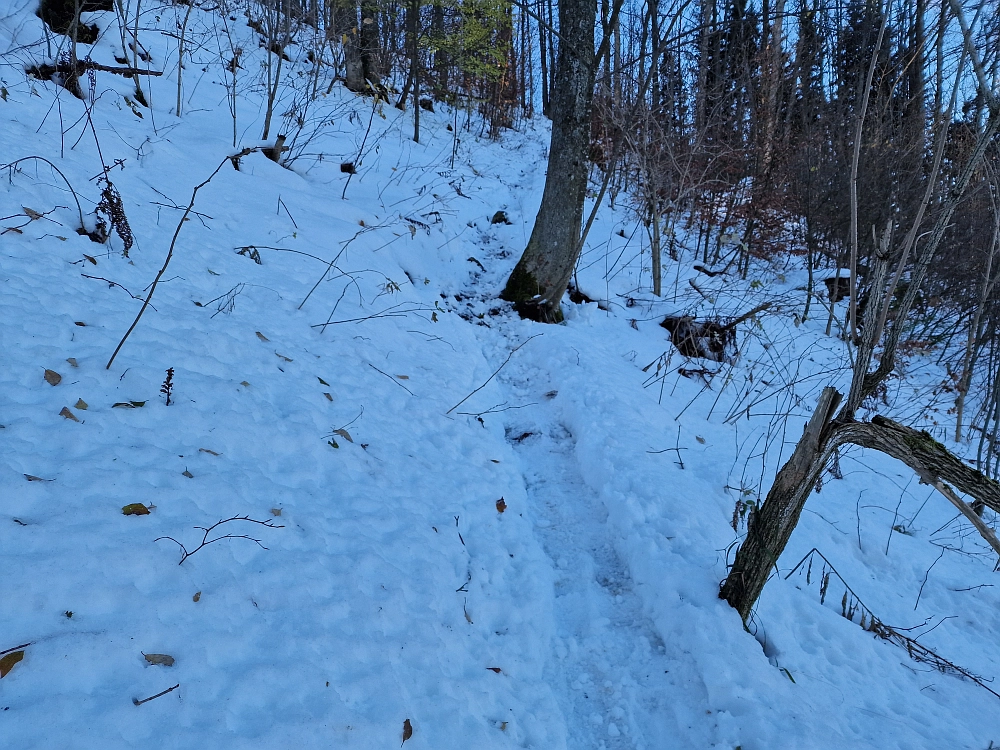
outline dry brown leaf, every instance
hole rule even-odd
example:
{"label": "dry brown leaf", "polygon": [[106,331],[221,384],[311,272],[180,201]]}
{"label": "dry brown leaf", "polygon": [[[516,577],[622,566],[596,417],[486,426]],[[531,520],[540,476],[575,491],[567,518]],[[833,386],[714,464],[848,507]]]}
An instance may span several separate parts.
{"label": "dry brown leaf", "polygon": [[172,656],[165,654],[142,654],[147,662],[153,665],[161,665],[170,667],[174,664],[175,660]]}
{"label": "dry brown leaf", "polygon": [[29,217],[29,219],[33,220],[37,220],[43,218],[43,214],[32,209],[28,207],[22,206],[22,209],[25,215]]}
{"label": "dry brown leaf", "polygon": [[506,510],[507,506],[503,497],[496,501],[496,508],[498,512],[502,514]]}
{"label": "dry brown leaf", "polygon": [[4,234],[8,232],[12,232],[18,234],[23,234],[23,232],[20,228],[16,227],[8,227],[3,230],[5,231],[0,234]]}
{"label": "dry brown leaf", "polygon": [[53,480],[49,480],[33,475],[27,474],[23,474],[27,481],[31,482],[36,481],[40,482],[55,481]]}
{"label": "dry brown leaf", "polygon": [[279,518],[282,514],[282,509],[278,508],[272,508],[270,512],[274,516]]}
{"label": "dry brown leaf", "polygon": [[275,355],[281,359],[286,362],[293,362],[293,359],[287,357],[275,351]]}
{"label": "dry brown leaf", "polygon": [[188,478],[193,478],[194,475],[190,473],[188,469],[184,469],[186,470],[181,474],[184,476]]}
{"label": "dry brown leaf", "polygon": [[696,436],[697,443],[704,444],[706,443],[706,439],[700,436]]}
{"label": "dry brown leaf", "polygon": [[88,404],[81,399],[79,399],[73,407],[82,410],[88,410]]}
{"label": "dry brown leaf", "polygon": [[123,515],[149,515],[151,510],[141,503],[132,503],[127,505],[123,506],[122,511]]}
{"label": "dry brown leaf", "polygon": [[411,378],[407,375],[396,374],[396,378],[402,380],[408,380]]}
{"label": "dry brown leaf", "polygon": [[6,676],[16,664],[22,660],[24,656],[24,650],[19,650],[7,654],[0,658],[0,679]]}
{"label": "dry brown leaf", "polygon": [[329,383],[324,380],[324,379],[317,376],[318,381],[322,384],[329,387]]}
{"label": "dry brown leaf", "polygon": [[487,669],[494,672],[495,673],[500,674],[502,673],[502,669],[498,667],[487,667]]}
{"label": "dry brown leaf", "polygon": [[257,330],[256,335],[260,340],[264,342],[268,342],[270,340],[260,332],[258,331]]}
{"label": "dry brown leaf", "polygon": [[401,747],[408,740],[412,737],[413,731],[411,723],[408,718],[404,720],[402,738]]}
{"label": "dry brown leaf", "polygon": [[44,380],[52,386],[56,386],[61,382],[62,376],[58,373],[47,368],[44,372]]}
{"label": "dry brown leaf", "polygon": [[328,401],[332,402],[334,400],[333,399],[332,395],[328,392],[324,392],[324,396],[326,397]]}
{"label": "dry brown leaf", "polygon": [[87,324],[84,322],[80,321],[76,321],[75,324],[76,326],[81,327],[86,327]]}
{"label": "dry brown leaf", "polygon": [[220,456],[221,454],[213,450],[205,448],[199,448],[199,451],[202,452],[207,453],[214,456]]}
{"label": "dry brown leaf", "polygon": [[245,381],[241,381],[240,385],[241,385],[245,387],[250,387],[250,383],[244,380]]}
{"label": "dry brown leaf", "polygon": [[76,368],[78,367],[78,363],[76,359],[76,358],[71,357],[66,359],[66,362],[70,364],[72,367]]}
{"label": "dry brown leaf", "polygon": [[353,439],[346,429],[341,428],[334,430],[334,434],[336,434],[342,437],[353,444]]}
{"label": "dry brown leaf", "polygon": [[77,422],[79,422],[79,420],[72,412],[68,407],[63,407],[59,413],[60,415],[67,419]]}
{"label": "dry brown leaf", "polygon": [[194,595],[193,594],[192,601],[196,603],[200,601],[201,595],[201,591],[197,591]]}
{"label": "dry brown leaf", "polygon": [[92,263],[92,264],[96,266],[98,264],[96,259],[92,256],[85,254],[83,254],[85,259]]}

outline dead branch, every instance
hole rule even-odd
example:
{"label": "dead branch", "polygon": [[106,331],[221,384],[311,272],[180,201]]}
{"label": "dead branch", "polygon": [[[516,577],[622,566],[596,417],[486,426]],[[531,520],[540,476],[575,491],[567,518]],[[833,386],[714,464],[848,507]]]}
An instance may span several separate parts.
{"label": "dead branch", "polygon": [[208,178],[194,188],[189,202],[174,232],[164,263],[154,279],[149,292],[144,299],[143,304],[135,319],[118,344],[107,364],[105,369],[109,369],[127,339],[135,328],[149,304],[157,285],[165,272],[171,260],[177,240],[184,223],[193,209],[198,191],[212,180],[226,163],[240,158],[254,152],[259,151],[261,147],[246,147],[236,154],[229,156],[222,160]]}
{"label": "dead branch", "polygon": [[254,542],[263,549],[267,549],[260,540],[244,534],[239,535],[227,534],[210,539],[208,535],[220,525],[234,521],[244,521],[270,528],[285,528],[281,525],[277,525],[272,519],[264,521],[253,519],[248,516],[234,516],[216,522],[208,527],[193,527],[203,531],[203,537],[198,546],[189,551],[184,544],[172,537],[166,536],[156,538],[152,541],[168,540],[172,541],[179,546],[182,552],[182,556],[178,564],[181,565],[190,556],[209,544],[226,539],[245,539]]}

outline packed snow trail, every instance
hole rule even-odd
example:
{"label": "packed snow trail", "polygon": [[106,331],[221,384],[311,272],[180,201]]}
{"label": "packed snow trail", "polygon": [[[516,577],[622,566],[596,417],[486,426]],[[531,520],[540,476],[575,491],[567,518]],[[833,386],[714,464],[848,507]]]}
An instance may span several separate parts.
{"label": "packed snow trail", "polygon": [[[658,748],[681,740],[684,706],[669,698],[674,692],[671,654],[643,610],[642,600],[633,592],[634,582],[608,536],[607,511],[578,474],[573,436],[543,401],[529,418],[521,418],[508,427],[508,436],[521,460],[534,527],[555,569],[554,611],[556,628],[546,678],[555,689],[565,713],[571,747],[592,747],[597,750]],[[686,689],[704,693],[704,685],[684,685]]]}

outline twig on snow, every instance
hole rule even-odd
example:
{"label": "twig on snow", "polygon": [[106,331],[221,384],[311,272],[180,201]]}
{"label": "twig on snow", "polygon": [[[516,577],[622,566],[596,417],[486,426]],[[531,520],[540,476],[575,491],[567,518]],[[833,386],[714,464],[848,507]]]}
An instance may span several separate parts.
{"label": "twig on snow", "polygon": [[448,410],[445,414],[449,414],[464,403],[476,393],[484,388],[503,368],[517,351],[533,339],[542,334],[537,334],[528,338],[512,350],[504,361],[490,376],[485,382],[471,392],[460,401]]}
{"label": "twig on snow", "polygon": [[235,516],[218,521],[208,527],[195,526],[194,528],[204,531],[203,538],[197,547],[189,551],[184,544],[172,537],[166,536],[155,538],[154,542],[166,539],[175,542],[179,546],[182,552],[182,557],[178,564],[181,565],[189,557],[207,545],[225,539],[246,539],[254,542],[263,549],[267,549],[260,540],[247,535],[240,535],[226,534],[210,539],[208,538],[211,532],[219,526],[232,521],[244,521],[260,525],[269,528],[284,528],[284,526],[276,524],[272,519],[264,521],[253,519],[248,516]]}
{"label": "twig on snow", "polygon": [[184,223],[193,209],[198,191],[212,180],[227,162],[234,163],[239,159],[251,153],[259,151],[262,147],[247,147],[235,154],[229,156],[222,160],[208,178],[194,188],[189,202],[176,228],[163,264],[156,276],[137,316],[118,344],[107,364],[105,369],[109,369],[127,339],[137,325],[149,304],[158,283],[165,272],[171,260],[177,240]]}
{"label": "twig on snow", "polygon": [[175,685],[154,695],[144,699],[140,700],[133,698],[132,701],[135,706],[138,706],[162,696],[167,694],[180,687],[180,683]]}

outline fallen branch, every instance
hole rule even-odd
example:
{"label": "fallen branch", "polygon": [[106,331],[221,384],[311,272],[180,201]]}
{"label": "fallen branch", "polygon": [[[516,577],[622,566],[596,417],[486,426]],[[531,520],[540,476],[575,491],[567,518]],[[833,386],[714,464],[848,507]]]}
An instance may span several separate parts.
{"label": "fallen branch", "polygon": [[281,525],[277,525],[272,519],[264,521],[253,519],[248,516],[235,516],[218,521],[208,527],[194,527],[204,532],[203,538],[197,547],[189,551],[184,544],[172,537],[167,536],[159,537],[152,541],[169,540],[174,542],[181,548],[182,556],[178,564],[181,565],[189,557],[207,545],[225,539],[245,539],[254,542],[263,549],[268,549],[263,545],[261,540],[245,535],[225,534],[212,539],[208,538],[211,532],[219,526],[232,521],[244,521],[270,528],[285,528]]}
{"label": "fallen branch", "polygon": [[512,350],[504,361],[490,376],[484,383],[475,389],[459,402],[449,409],[445,415],[449,414],[464,403],[476,393],[484,388],[503,368],[510,360],[513,355],[531,340],[542,334],[537,334],[527,339]]}
{"label": "fallen branch", "polygon": [[55,64],[43,64],[30,67],[26,72],[39,78],[48,79],[54,74],[69,75],[79,77],[90,70],[110,73],[127,77],[134,77],[138,75],[154,76],[155,77],[163,75],[162,71],[157,71],[132,67],[108,66],[89,60],[77,59],[75,66],[69,61],[60,61]]}
{"label": "fallen branch", "polygon": [[853,622],[854,614],[860,614],[860,626],[877,637],[906,649],[910,658],[920,663],[928,664],[941,673],[965,677],[1000,699],[1000,694],[988,686],[985,679],[952,662],[919,643],[917,639],[905,635],[901,630],[913,630],[913,628],[896,628],[883,623],[851,588],[835,568],[818,549],[812,548],[785,577],[785,581],[797,572],[801,575],[805,575],[807,587],[813,582],[813,556],[818,557],[822,562],[822,567],[817,578],[820,586],[820,603],[825,604],[831,577],[835,577],[845,589],[841,602],[841,616]]}

